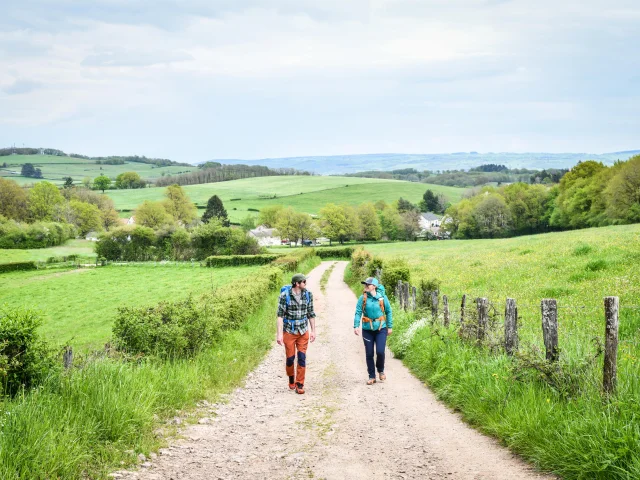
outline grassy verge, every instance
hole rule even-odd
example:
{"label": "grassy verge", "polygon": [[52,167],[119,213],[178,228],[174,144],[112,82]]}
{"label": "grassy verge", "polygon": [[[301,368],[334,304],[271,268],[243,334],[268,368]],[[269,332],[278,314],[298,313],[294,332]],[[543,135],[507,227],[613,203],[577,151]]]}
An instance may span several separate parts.
{"label": "grassy verge", "polygon": [[335,265],[335,261],[323,274],[320,280],[320,284],[321,290],[324,294],[325,292],[327,283],[330,276],[336,264]]}

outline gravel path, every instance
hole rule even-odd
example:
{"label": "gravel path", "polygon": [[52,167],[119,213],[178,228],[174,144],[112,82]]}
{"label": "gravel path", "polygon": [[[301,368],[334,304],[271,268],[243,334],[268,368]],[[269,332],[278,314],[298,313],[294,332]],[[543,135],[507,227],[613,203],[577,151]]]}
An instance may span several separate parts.
{"label": "gravel path", "polygon": [[[125,479],[191,479],[287,479],[310,478],[341,479],[467,479],[506,480],[551,478],[534,471],[495,442],[470,428],[435,399],[434,395],[398,361],[387,356],[387,382],[368,387],[362,339],[353,334],[352,324],[356,298],[342,279],[347,262],[322,262],[310,275],[309,287],[314,293],[317,318],[318,339],[308,348],[306,394],[298,395],[288,389],[284,368],[284,349],[276,345],[257,369],[247,377],[246,385],[231,394],[227,403],[211,406],[211,416],[184,430],[182,438],[136,472],[115,472],[112,476]],[[336,263],[324,295],[319,287],[320,276],[332,263]]]}

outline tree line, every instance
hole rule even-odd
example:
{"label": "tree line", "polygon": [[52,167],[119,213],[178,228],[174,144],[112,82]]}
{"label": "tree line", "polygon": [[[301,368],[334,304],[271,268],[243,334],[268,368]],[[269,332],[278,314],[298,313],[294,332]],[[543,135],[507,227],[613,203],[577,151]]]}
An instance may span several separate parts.
{"label": "tree line", "polygon": [[448,220],[444,225],[454,238],[487,238],[536,233],[552,230],[561,230],[633,223],[640,222],[640,154],[625,161],[619,161],[610,167],[595,161],[580,162],[564,175],[556,186],[517,183],[497,188],[485,187],[445,210]]}
{"label": "tree line", "polygon": [[264,166],[234,165],[224,165],[217,162],[207,162],[200,166],[198,171],[191,172],[178,175],[160,177],[154,181],[155,185],[161,187],[176,184],[183,186],[188,185],[211,183],[248,178],[269,176],[292,175],[310,175],[310,172],[299,171],[292,168],[284,169],[272,169]]}
{"label": "tree line", "polygon": [[568,170],[564,169],[547,169],[542,171],[527,169],[510,169],[503,165],[491,164],[486,164],[466,170],[420,171],[413,168],[409,168],[386,171],[370,171],[347,174],[349,176],[399,180],[459,187],[473,187],[493,183],[499,184],[521,182],[534,184],[538,183],[545,184],[557,183]]}

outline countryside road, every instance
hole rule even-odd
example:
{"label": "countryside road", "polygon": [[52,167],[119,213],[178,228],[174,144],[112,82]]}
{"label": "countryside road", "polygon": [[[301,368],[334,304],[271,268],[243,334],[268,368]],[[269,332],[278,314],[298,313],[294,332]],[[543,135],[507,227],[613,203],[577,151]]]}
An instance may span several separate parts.
{"label": "countryside road", "polygon": [[[211,420],[185,428],[182,439],[177,441],[138,471],[113,473],[115,478],[192,480],[211,479],[298,479],[303,478],[346,479],[441,479],[508,480],[553,478],[536,472],[497,443],[465,425],[458,416],[437,401],[432,393],[397,360],[387,354],[387,382],[368,386],[362,339],[354,335],[352,326],[356,298],[342,279],[347,262],[324,262],[311,272],[308,286],[314,293],[318,338],[308,349],[306,394],[298,395],[288,389],[284,368],[284,349],[276,344],[257,369],[248,376],[244,387],[236,389],[223,404],[216,405]],[[321,274],[334,263],[336,264],[323,295],[320,288]]]}

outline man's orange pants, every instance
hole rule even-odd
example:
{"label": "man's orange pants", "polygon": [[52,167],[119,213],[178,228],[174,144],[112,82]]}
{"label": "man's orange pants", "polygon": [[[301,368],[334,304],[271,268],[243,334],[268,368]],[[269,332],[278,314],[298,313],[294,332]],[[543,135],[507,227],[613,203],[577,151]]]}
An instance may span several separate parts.
{"label": "man's orange pants", "polygon": [[306,361],[306,352],[309,341],[309,331],[308,331],[301,335],[284,332],[283,337],[286,355],[286,372],[290,379],[294,376],[294,366],[296,354],[296,349],[298,359],[296,372],[295,373],[295,383],[304,384],[305,379]]}

